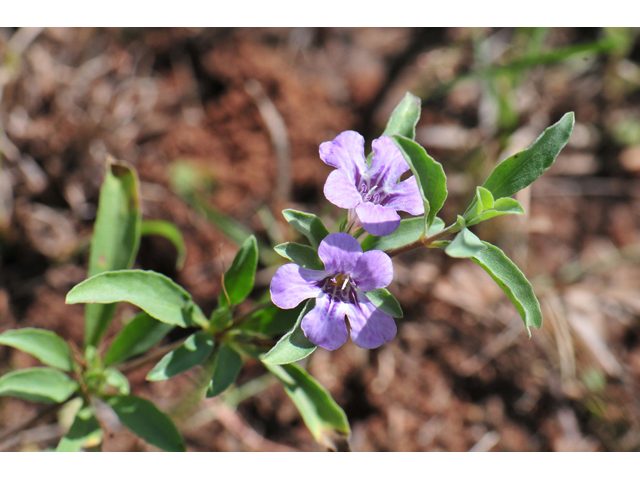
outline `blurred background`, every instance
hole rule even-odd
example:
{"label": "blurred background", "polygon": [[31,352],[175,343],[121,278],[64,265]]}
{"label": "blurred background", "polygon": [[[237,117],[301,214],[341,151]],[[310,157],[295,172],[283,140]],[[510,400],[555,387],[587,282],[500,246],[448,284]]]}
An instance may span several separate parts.
{"label": "blurred background", "polygon": [[[444,168],[449,180],[449,197],[440,215],[448,224],[461,212],[498,161],[524,148],[567,111],[576,111],[573,136],[551,169],[516,197],[526,208],[527,216],[496,218],[474,228],[479,236],[500,246],[530,278],[543,308],[544,326],[529,339],[516,309],[480,267],[433,250],[415,251],[395,258],[395,280],[390,289],[405,309],[396,339],[375,351],[360,350],[350,342],[334,353],[318,349],[306,367],[332,394],[350,418],[354,451],[631,451],[640,449],[640,157],[640,30],[595,28],[173,29],[4,29],[0,33],[0,329],[47,327],[80,346],[83,338],[83,306],[64,304],[66,292],[86,277],[88,247],[107,153],[135,165],[142,180],[143,219],[171,220],[183,233],[188,251],[183,269],[175,268],[178,252],[165,237],[144,237],[135,267],[160,271],[185,287],[208,315],[215,306],[222,274],[245,236],[254,231],[261,242],[261,268],[253,301],[262,295],[281,259],[270,251],[272,245],[297,238],[279,213],[285,207],[318,213],[335,229],[341,213],[324,199],[322,189],[330,168],[319,159],[317,146],[349,128],[361,132],[369,142],[380,134],[392,110],[407,90],[423,98],[416,138]],[[271,382],[258,362],[248,362],[239,377],[239,387],[221,399],[194,400],[186,394],[197,372],[191,371],[164,382],[148,383],[144,379],[152,364],[129,374],[133,393],[150,399],[173,416],[192,451],[320,450],[281,387]],[[48,414],[19,434],[5,435],[15,423],[35,416],[42,406],[0,396],[0,450],[41,450],[54,447],[70,420],[61,412]],[[104,450],[154,450],[107,417]],[[39,364],[32,356],[0,345],[0,373]],[[133,307],[123,304],[107,336],[107,343],[134,314]]]}

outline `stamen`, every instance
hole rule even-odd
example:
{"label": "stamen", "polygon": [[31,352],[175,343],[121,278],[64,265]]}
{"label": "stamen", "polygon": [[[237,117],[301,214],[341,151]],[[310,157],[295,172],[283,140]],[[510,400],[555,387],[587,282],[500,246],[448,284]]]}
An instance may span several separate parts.
{"label": "stamen", "polygon": [[341,290],[344,290],[346,287],[348,283],[349,279],[349,277],[347,276],[345,276],[345,280],[341,288]]}

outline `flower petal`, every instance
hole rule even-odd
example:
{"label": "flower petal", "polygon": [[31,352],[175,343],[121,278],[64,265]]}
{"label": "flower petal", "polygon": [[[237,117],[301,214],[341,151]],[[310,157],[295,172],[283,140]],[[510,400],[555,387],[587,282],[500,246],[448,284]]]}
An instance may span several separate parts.
{"label": "flower petal", "polygon": [[386,206],[373,204],[374,203],[366,202],[358,205],[355,210],[365,230],[372,235],[379,236],[388,235],[394,232],[397,228],[400,222],[400,218],[394,209]]}
{"label": "flower petal", "polygon": [[318,254],[325,266],[326,272],[325,276],[340,273],[348,273],[352,271],[358,260],[362,255],[362,248],[355,238],[346,233],[333,233],[324,238],[319,245]]}
{"label": "flower petal", "polygon": [[418,187],[416,177],[412,176],[406,180],[392,186],[389,190],[389,194],[384,201],[384,205],[393,209],[407,212],[413,215],[424,215],[424,203]]}
{"label": "flower petal", "polygon": [[393,185],[398,179],[405,172],[410,168],[396,144],[387,136],[382,136],[372,142],[372,147],[374,154],[369,173],[370,178],[378,185]]}
{"label": "flower petal", "polygon": [[386,287],[390,284],[393,278],[393,264],[390,257],[385,253],[379,250],[372,250],[366,252],[361,256],[352,272],[352,277],[355,281],[358,287],[364,291],[368,291]]}
{"label": "flower petal", "polygon": [[344,170],[337,169],[330,173],[324,185],[324,196],[333,204],[341,208],[349,209],[353,208],[362,202],[362,198],[357,189],[354,181],[350,179]]}
{"label": "flower petal", "polygon": [[334,350],[345,344],[348,334],[345,319],[347,308],[347,304],[339,301],[332,301],[330,296],[322,292],[317,298],[315,308],[308,313],[302,320],[301,325],[305,335],[312,343],[328,350]]}
{"label": "flower petal", "polygon": [[351,337],[354,343],[359,347],[369,349],[378,347],[394,338],[397,332],[397,328],[395,322],[391,316],[379,309],[371,303],[362,290],[358,289],[357,294],[358,305],[348,304],[348,310],[347,314],[351,330]]}
{"label": "flower petal", "polygon": [[276,272],[271,282],[270,289],[272,302],[277,306],[284,309],[292,309],[305,299],[316,297],[323,290],[316,284],[327,276],[327,272],[303,268],[292,263],[281,266]]}
{"label": "flower petal", "polygon": [[359,181],[363,173],[366,169],[366,160],[364,154],[364,138],[358,133],[354,131],[346,131],[339,134],[332,142],[325,142],[321,144],[319,150],[320,158],[327,164],[342,170],[346,173],[354,185]]}

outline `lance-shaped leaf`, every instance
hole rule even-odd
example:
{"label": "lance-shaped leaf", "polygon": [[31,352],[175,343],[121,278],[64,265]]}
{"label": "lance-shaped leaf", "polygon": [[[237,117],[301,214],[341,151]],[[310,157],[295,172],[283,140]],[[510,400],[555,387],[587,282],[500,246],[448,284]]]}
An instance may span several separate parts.
{"label": "lance-shaped leaf", "polygon": [[[397,230],[390,235],[377,237],[369,234],[362,242],[363,251],[374,250],[388,250],[401,247],[418,240],[423,236],[425,225],[424,217],[416,217],[402,220]],[[444,228],[445,224],[440,218],[436,217],[428,231],[427,236],[433,235],[439,232]]]}
{"label": "lance-shaped leaf", "polygon": [[458,216],[458,223],[461,227],[461,231],[456,236],[453,241],[451,241],[445,249],[445,252],[450,256],[456,258],[469,258],[474,256],[486,248],[483,242],[465,226],[464,217]]}
{"label": "lance-shaped leaf", "polygon": [[123,425],[145,441],[163,450],[168,451],[185,452],[186,448],[183,438],[170,418],[156,407],[152,402],[132,395],[118,395],[105,398],[107,402],[116,413]]}
{"label": "lance-shaped leaf", "polygon": [[290,209],[282,211],[283,215],[289,224],[306,237],[308,238],[312,246],[317,249],[319,247],[320,243],[329,233],[328,231],[320,219],[315,215]]}
{"label": "lance-shaped leaf", "polygon": [[234,383],[242,367],[242,358],[235,350],[224,342],[216,352],[215,356],[212,379],[209,384],[206,395],[207,398],[214,397],[222,393]]}
{"label": "lance-shaped leaf", "polygon": [[220,294],[218,301],[220,306],[237,305],[241,303],[249,294],[253,289],[258,260],[258,250],[255,236],[252,235],[245,241],[236,255],[230,267],[224,274],[224,289]]}
{"label": "lance-shaped leaf", "polygon": [[67,304],[84,303],[105,303],[126,302],[134,304],[156,319],[169,324],[184,327],[195,325],[207,325],[207,319],[193,302],[189,293],[166,276],[152,271],[134,270],[124,270],[113,272],[108,272],[96,275],[75,286],[68,294],[66,300]]}
{"label": "lance-shaped leaf", "polygon": [[312,247],[292,242],[285,243],[275,246],[274,249],[279,255],[292,261],[303,268],[318,270],[324,270],[324,265],[318,255],[317,251]]}
{"label": "lance-shaped leaf", "polygon": [[525,214],[524,208],[518,201],[512,198],[506,197],[494,200],[493,196],[490,191],[482,187],[477,187],[477,191],[474,200],[468,209],[464,216],[467,226],[471,226],[494,217],[507,214]]}
{"label": "lance-shaped leaf", "polygon": [[[88,277],[104,272],[131,268],[139,247],[141,222],[139,187],[139,182],[135,169],[124,162],[118,162],[109,157],[105,178],[101,188],[97,215],[91,242]],[[96,345],[108,327],[115,312],[116,305],[87,305],[85,312],[85,345]]]}
{"label": "lance-shaped leaf", "polygon": [[398,136],[392,136],[393,140],[399,148],[414,174],[425,205],[426,229],[424,230],[429,230],[435,219],[438,212],[443,205],[448,195],[447,186],[447,179],[441,164],[437,162],[427,154],[424,148],[414,141],[404,137]]}
{"label": "lance-shaped leaf", "polygon": [[118,335],[112,343],[104,358],[104,365],[111,365],[120,363],[130,358],[145,352],[159,343],[174,327],[173,325],[161,322],[152,317],[145,312],[140,312],[120,331]]}
{"label": "lance-shaped leaf", "polygon": [[77,452],[84,448],[91,449],[100,445],[102,438],[102,430],[95,414],[93,407],[85,404],[77,413],[71,426],[66,435],[62,437],[56,449],[57,452]]}
{"label": "lance-shaped leaf", "polygon": [[385,129],[382,134],[387,136],[398,135],[414,140],[415,138],[415,129],[416,125],[419,120],[421,112],[421,101],[419,97],[407,92],[399,104],[395,108],[390,117]]}
{"label": "lance-shaped leaf", "polygon": [[121,372],[115,368],[108,368],[104,370],[105,380],[106,384],[114,388],[121,394],[128,395],[130,392],[130,385],[128,380],[126,376]]}
{"label": "lance-shaped leaf", "polygon": [[263,358],[263,363],[274,365],[288,364],[305,358],[313,352],[317,347],[307,339],[301,327],[301,322],[305,315],[315,307],[315,299],[309,299],[300,313],[294,327],[280,339],[277,343]]}
{"label": "lance-shaped leaf", "polygon": [[37,358],[45,364],[66,371],[71,371],[73,368],[73,361],[71,351],[68,344],[54,332],[45,329],[29,328],[4,331],[0,336],[0,344],[6,345],[15,348],[32,355]]}
{"label": "lance-shaped leaf", "polygon": [[165,380],[204,362],[211,354],[213,350],[214,344],[213,340],[208,333],[201,331],[190,335],[182,345],[165,355],[151,371],[147,375],[146,380],[151,381],[158,381]]}
{"label": "lance-shaped leaf", "polygon": [[272,304],[254,313],[238,327],[241,330],[256,332],[269,336],[283,333],[292,329],[296,322],[300,313],[304,307],[304,303],[302,303],[293,309],[289,309],[283,310]]}
{"label": "lance-shaped leaf", "polygon": [[176,263],[177,269],[182,269],[186,258],[186,244],[180,231],[177,226],[170,222],[161,220],[155,220],[151,221],[147,220],[142,222],[141,227],[141,235],[156,235],[161,236],[173,243],[178,253],[178,257]]}
{"label": "lance-shaped leaf", "polygon": [[568,112],[558,122],[545,130],[527,149],[509,157],[497,166],[482,186],[490,191],[495,199],[507,197],[528,186],[550,167],[561,150],[567,144],[574,125],[574,112]]}
{"label": "lance-shaped leaf", "polygon": [[61,403],[67,400],[78,388],[78,383],[73,380],[65,374],[57,370],[44,367],[36,367],[11,372],[1,377],[0,378],[0,396],[12,396],[30,401],[44,403]]}
{"label": "lance-shaped leaf", "polygon": [[305,423],[316,440],[327,448],[340,451],[349,449],[348,438],[350,431],[349,423],[344,412],[337,404],[326,389],[319,384],[312,376],[296,364],[286,365],[267,365],[268,369],[281,381],[287,393],[298,409]]}
{"label": "lance-shaped leaf", "polygon": [[373,304],[381,310],[396,318],[403,318],[403,313],[400,305],[396,298],[385,288],[378,289],[365,292],[365,294]]}

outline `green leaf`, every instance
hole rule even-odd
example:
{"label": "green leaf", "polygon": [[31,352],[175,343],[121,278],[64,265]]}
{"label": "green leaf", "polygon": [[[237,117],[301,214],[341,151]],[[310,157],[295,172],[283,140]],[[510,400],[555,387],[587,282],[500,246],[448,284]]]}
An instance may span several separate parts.
{"label": "green leaf", "polygon": [[119,395],[106,398],[107,403],[113,408],[123,425],[145,441],[165,451],[172,451],[185,452],[186,448],[183,438],[170,418],[156,407],[152,402],[132,395]]}
{"label": "green leaf", "polygon": [[140,312],[128,323],[124,327],[112,343],[104,358],[104,365],[111,365],[120,363],[130,358],[143,353],[147,351],[159,343],[174,327],[173,325],[161,322],[152,317],[145,312]]}
{"label": "green leaf", "polygon": [[454,258],[469,258],[475,256],[487,247],[483,243],[478,237],[465,227],[461,230],[445,249],[445,253]]}
{"label": "green leaf", "polygon": [[312,246],[317,249],[319,247],[320,243],[329,233],[328,231],[322,222],[316,215],[289,209],[282,212],[287,222],[299,232],[308,238]]}
{"label": "green leaf", "polygon": [[295,363],[286,365],[267,365],[267,367],[283,384],[286,392],[297,407],[305,423],[316,440],[320,443],[333,450],[348,450],[348,437],[350,429],[346,415],[327,391],[310,375]]}
{"label": "green leaf", "polygon": [[210,335],[206,332],[200,331],[189,336],[181,346],[165,355],[151,371],[147,375],[146,380],[151,381],[161,381],[172,377],[202,363],[211,355],[214,346],[214,342]]}
{"label": "green leaf", "polygon": [[390,118],[382,135],[390,136],[393,135],[399,135],[415,140],[415,129],[416,125],[419,120],[421,112],[421,101],[419,97],[407,92],[404,97],[391,114]]}
{"label": "green leaf", "polygon": [[209,321],[212,332],[220,332],[226,329],[233,324],[233,316],[232,307],[228,306],[218,306],[212,313]]}
{"label": "green leaf", "polygon": [[105,376],[105,380],[108,385],[117,389],[120,394],[128,395],[130,392],[130,385],[128,380],[126,376],[121,372],[115,368],[108,368],[104,370]]}
{"label": "green leaf", "polygon": [[52,331],[34,328],[26,328],[22,329],[4,331],[0,336],[0,344],[6,345],[20,350],[34,356],[47,365],[66,371],[71,371],[74,364],[69,346],[65,341]]}
{"label": "green leaf", "polygon": [[434,221],[438,212],[443,205],[448,195],[447,188],[447,179],[441,164],[437,162],[427,154],[424,148],[414,141],[404,137],[398,136],[392,136],[393,140],[399,148],[414,174],[422,197],[425,204],[426,226],[427,231],[430,228]]}
{"label": "green leaf", "polygon": [[230,267],[224,274],[224,289],[221,293],[218,300],[220,306],[233,305],[238,305],[246,298],[253,289],[258,260],[258,250],[255,236],[252,235],[245,241],[236,255]]}
{"label": "green leaf", "polygon": [[493,208],[485,211],[475,218],[467,222],[467,226],[471,226],[494,217],[509,214],[513,214],[520,215],[525,213],[524,209],[518,201],[512,198],[506,197],[505,198],[501,198],[495,201]]}
{"label": "green leaf", "polygon": [[78,388],[78,383],[60,371],[44,367],[36,367],[11,372],[1,377],[0,378],[0,396],[12,396],[33,402],[48,403],[61,403],[67,400]]}
{"label": "green leaf", "polygon": [[[91,242],[88,277],[104,272],[131,268],[139,247],[141,222],[139,182],[135,168],[124,162],[119,162],[109,158],[105,178],[101,187],[97,215]],[[116,305],[87,305],[85,312],[85,345],[96,345],[109,326],[115,312]]]}
{"label": "green leaf", "polygon": [[233,348],[223,343],[217,351],[215,355],[214,368],[213,374],[206,395],[207,398],[214,397],[222,393],[234,383],[242,367],[242,358]]}
{"label": "green leaf", "polygon": [[67,304],[84,303],[105,303],[126,302],[134,304],[156,319],[169,324],[184,327],[196,324],[201,325],[206,324],[207,320],[197,306],[192,302],[190,294],[167,277],[153,271],[133,270],[124,270],[113,272],[108,272],[96,275],[75,286],[68,294],[66,300]]}
{"label": "green leaf", "polygon": [[385,288],[382,288],[366,292],[365,294],[373,304],[383,311],[396,318],[403,318],[403,313],[400,305],[396,298]]}
{"label": "green leaf", "polygon": [[183,268],[186,257],[186,244],[180,231],[177,226],[170,222],[161,220],[156,220],[150,221],[142,221],[141,228],[141,235],[156,235],[164,237],[173,243],[178,253],[178,257],[176,262],[176,266],[179,270]]}
{"label": "green leaf", "polygon": [[[425,222],[424,217],[416,217],[402,220],[397,230],[390,235],[377,237],[369,234],[362,242],[363,251],[374,250],[388,250],[401,247],[420,239],[424,232]],[[440,218],[436,217],[428,231],[427,235],[430,236],[436,234],[444,228],[445,224]]]}
{"label": "green leaf", "polygon": [[305,268],[319,270],[324,270],[324,265],[318,255],[317,251],[312,247],[297,243],[289,242],[275,246],[274,249],[279,255],[292,261],[298,265]]}
{"label": "green leaf", "polygon": [[303,303],[293,309],[283,310],[272,304],[271,304],[266,307],[254,313],[238,327],[240,330],[257,332],[267,336],[279,334],[289,331],[295,324],[300,313],[304,307]]}
{"label": "green leaf", "polygon": [[559,153],[569,140],[574,124],[574,112],[568,112],[558,122],[545,130],[527,149],[508,158],[498,165],[482,186],[490,191],[495,199],[507,197],[528,186],[550,167]]}
{"label": "green leaf", "polygon": [[311,299],[306,302],[305,306],[299,315],[294,327],[280,339],[277,343],[263,358],[264,363],[270,365],[278,365],[291,363],[305,358],[313,352],[317,347],[307,339],[301,327],[302,320],[306,314],[315,308],[315,299]]}
{"label": "green leaf", "polygon": [[66,435],[62,437],[56,449],[56,452],[77,452],[84,448],[91,448],[100,445],[102,438],[102,430],[98,421],[95,415],[93,407],[85,404],[77,413],[71,426]]}

